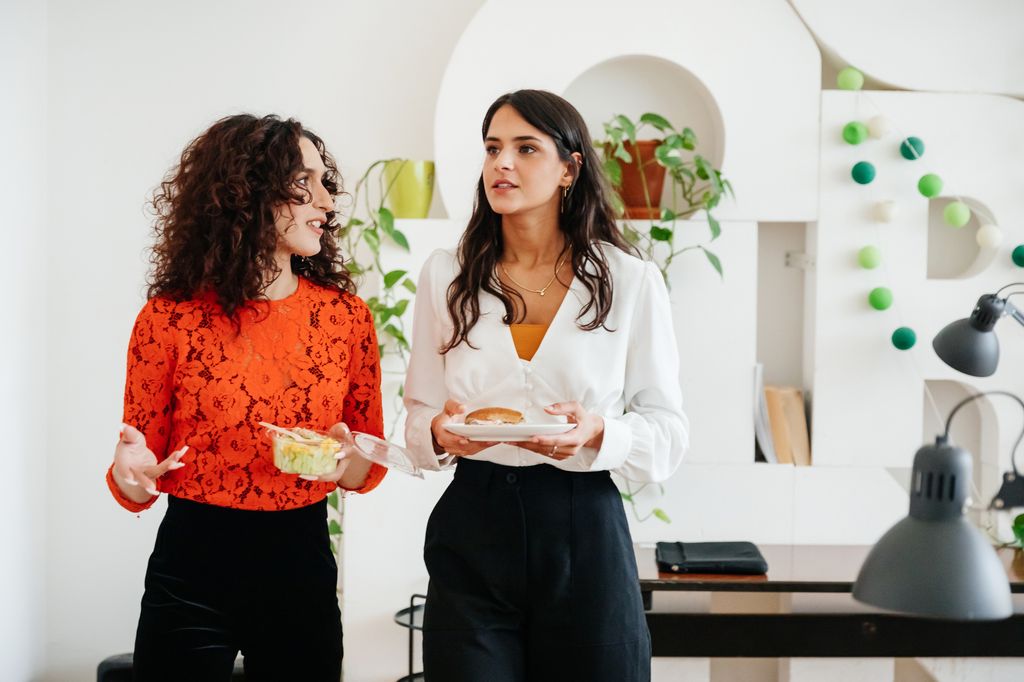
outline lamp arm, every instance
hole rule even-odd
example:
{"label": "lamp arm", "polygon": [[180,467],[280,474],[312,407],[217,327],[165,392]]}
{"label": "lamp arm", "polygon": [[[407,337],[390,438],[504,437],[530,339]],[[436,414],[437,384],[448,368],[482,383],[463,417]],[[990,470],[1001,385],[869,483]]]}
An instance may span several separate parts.
{"label": "lamp arm", "polygon": [[1017,286],[1024,286],[1024,282],[1013,282],[1002,287],[995,292],[996,297],[1005,290],[1012,287]]}
{"label": "lamp arm", "polygon": [[[1015,394],[1007,391],[996,390],[992,390],[973,395],[960,401],[953,409],[950,413],[945,426],[945,432],[942,437],[943,442],[948,442],[951,423],[954,417],[959,410],[967,404],[981,397],[995,395],[1000,395],[1012,398],[1024,409],[1024,401]],[[1015,443],[1011,452],[1011,466],[1015,475],[1019,478],[1020,474],[1016,464],[1016,453],[1024,437],[1024,430],[1023,428]],[[1016,314],[1020,314],[1018,310]]]}
{"label": "lamp arm", "polygon": [[1005,302],[1005,314],[1010,316],[1023,326],[1024,326],[1024,313],[1008,301],[1010,297],[1017,294],[1024,294],[1024,292],[1013,292],[1006,297]]}

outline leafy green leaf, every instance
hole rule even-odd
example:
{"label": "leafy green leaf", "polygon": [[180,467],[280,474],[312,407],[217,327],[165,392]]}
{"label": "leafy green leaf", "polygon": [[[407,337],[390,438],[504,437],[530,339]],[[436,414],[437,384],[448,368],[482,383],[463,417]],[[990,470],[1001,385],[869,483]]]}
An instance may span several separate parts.
{"label": "leafy green leaf", "polygon": [[381,230],[390,235],[394,230],[394,216],[392,212],[385,207],[380,207],[377,212]]}
{"label": "leafy green leaf", "polygon": [[670,222],[675,220],[677,216],[675,212],[667,208],[663,208],[661,212],[661,216],[660,218],[661,222]]}
{"label": "leafy green leaf", "polygon": [[670,168],[679,166],[683,164],[682,159],[672,153],[674,151],[672,148],[662,144],[655,149],[655,156],[658,162],[662,165]]}
{"label": "leafy green leaf", "polygon": [[689,128],[684,128],[682,135],[683,140],[682,145],[684,149],[691,151],[695,150],[697,143],[697,138],[693,130]]}
{"label": "leafy green leaf", "polygon": [[411,251],[409,243],[405,235],[400,230],[394,229],[390,235],[394,242],[407,252]]}
{"label": "leafy green leaf", "polygon": [[363,232],[363,238],[374,253],[379,253],[380,243],[380,238],[378,233],[374,230],[367,230]]}
{"label": "leafy green leaf", "polygon": [[620,495],[623,500],[629,502],[633,503],[633,498],[632,496],[627,494],[620,491]]}
{"label": "leafy green leaf", "polygon": [[640,240],[640,233],[638,232],[628,224],[623,225],[623,233],[625,238],[632,244],[637,244]]}
{"label": "leafy green leaf", "polygon": [[394,313],[397,317],[403,315],[407,308],[409,303],[409,299],[402,299],[397,302],[393,308]]}
{"label": "leafy green leaf", "polygon": [[397,269],[389,272],[384,275],[383,282],[385,288],[389,289],[395,285],[399,280],[407,274],[407,270],[397,270]]}
{"label": "leafy green leaf", "polygon": [[622,181],[622,170],[620,165],[616,159],[609,157],[604,160],[603,165],[604,172],[613,186],[620,186]]}
{"label": "leafy green leaf", "polygon": [[711,241],[716,240],[720,236],[721,232],[721,228],[719,223],[710,212],[706,212],[706,215],[708,222],[711,235]]}
{"label": "leafy green leaf", "polygon": [[705,248],[701,247],[705,254],[708,260],[721,277],[724,279],[724,275],[722,265],[719,259],[716,255]]}
{"label": "leafy green leaf", "polygon": [[636,143],[636,130],[635,126],[629,118],[621,114],[619,114],[614,117],[625,133],[626,137],[632,142]]}
{"label": "leafy green leaf", "polygon": [[417,290],[416,284],[410,279],[406,278],[402,283],[405,288],[412,293],[415,294]]}
{"label": "leafy green leaf", "polygon": [[642,115],[639,120],[640,123],[645,123],[653,126],[662,132],[671,131],[673,126],[663,117],[654,113],[649,112]]}
{"label": "leafy green leaf", "polygon": [[340,525],[337,520],[331,519],[328,524],[328,529],[329,535],[339,535],[343,533],[342,529]]}
{"label": "leafy green leaf", "polygon": [[653,515],[663,522],[668,523],[672,523],[670,518],[665,511],[660,508],[654,508],[652,511]]}
{"label": "leafy green leaf", "polygon": [[676,134],[671,134],[665,138],[663,143],[673,149],[680,149],[684,148],[684,139],[682,135]]}
{"label": "leafy green leaf", "polygon": [[625,148],[622,144],[621,144],[616,147],[614,154],[614,157],[621,159],[624,163],[629,164],[633,162],[633,157]]}
{"label": "leafy green leaf", "polygon": [[408,342],[401,330],[400,330],[392,324],[388,324],[383,326],[383,331],[396,340],[400,347],[407,349],[410,348]]}
{"label": "leafy green leaf", "polygon": [[658,226],[651,226],[650,233],[653,240],[666,242],[671,241],[673,237],[673,230]]}

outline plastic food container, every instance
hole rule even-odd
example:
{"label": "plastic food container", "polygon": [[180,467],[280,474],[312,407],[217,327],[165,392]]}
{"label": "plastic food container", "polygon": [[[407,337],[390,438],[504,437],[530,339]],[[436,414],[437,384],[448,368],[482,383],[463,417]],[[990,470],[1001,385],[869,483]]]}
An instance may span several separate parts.
{"label": "plastic food container", "polygon": [[342,449],[342,443],[316,431],[300,428],[286,429],[263,423],[273,444],[274,465],[283,472],[316,476],[332,473],[337,467]]}
{"label": "plastic food container", "polygon": [[423,478],[422,470],[408,450],[380,438],[361,432],[353,432],[347,442],[343,443],[319,432],[298,427],[287,429],[264,422],[260,422],[273,442],[274,464],[281,472],[317,476],[335,472],[339,460],[352,453],[386,468],[397,470],[419,478]]}

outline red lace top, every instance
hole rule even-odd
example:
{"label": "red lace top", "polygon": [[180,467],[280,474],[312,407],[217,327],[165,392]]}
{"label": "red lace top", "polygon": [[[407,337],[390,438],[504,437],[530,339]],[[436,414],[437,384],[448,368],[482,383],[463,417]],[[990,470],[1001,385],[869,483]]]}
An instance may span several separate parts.
{"label": "red lace top", "polygon": [[[359,297],[319,286],[300,276],[297,291],[283,300],[259,302],[241,312],[238,332],[212,296],[183,302],[159,298],[150,299],[138,315],[129,345],[123,421],[140,429],[159,461],[183,445],[190,446],[182,460],[187,466],[160,476],[157,489],[171,495],[213,505],[254,510],[285,510],[318,502],[336,488],[334,483],[304,480],[277,470],[273,463],[272,446],[258,422],[265,421],[285,427],[299,426],[324,432],[341,420],[353,430],[383,436],[379,354],[371,312]],[[108,469],[106,481],[118,503],[133,512],[149,508],[157,498],[140,505],[123,496]],[[374,463],[359,493],[367,492],[378,485],[387,470]]]}

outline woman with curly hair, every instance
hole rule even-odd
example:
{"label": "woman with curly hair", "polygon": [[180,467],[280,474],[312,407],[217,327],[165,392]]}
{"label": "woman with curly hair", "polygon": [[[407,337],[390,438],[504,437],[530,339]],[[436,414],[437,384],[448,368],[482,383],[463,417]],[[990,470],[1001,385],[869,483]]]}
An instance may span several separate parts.
{"label": "woman with curly hair", "polygon": [[129,345],[122,432],[106,477],[112,495],[126,509],[140,513],[166,492],[168,504],[148,566],[134,653],[136,680],[227,680],[238,652],[243,652],[247,679],[338,682],[343,640],[336,591],[337,568],[327,534],[326,497],[336,488],[365,493],[379,484],[386,470],[359,457],[342,458],[334,472],[316,477],[285,474],[274,467],[271,445],[258,423],[315,429],[345,441],[349,429],[383,435],[378,346],[368,306],[356,296],[336,243],[335,199],[340,193],[338,168],[320,138],[293,120],[237,114],[220,120],[189,144],[154,196],[155,236],[147,302],[138,316]]}

